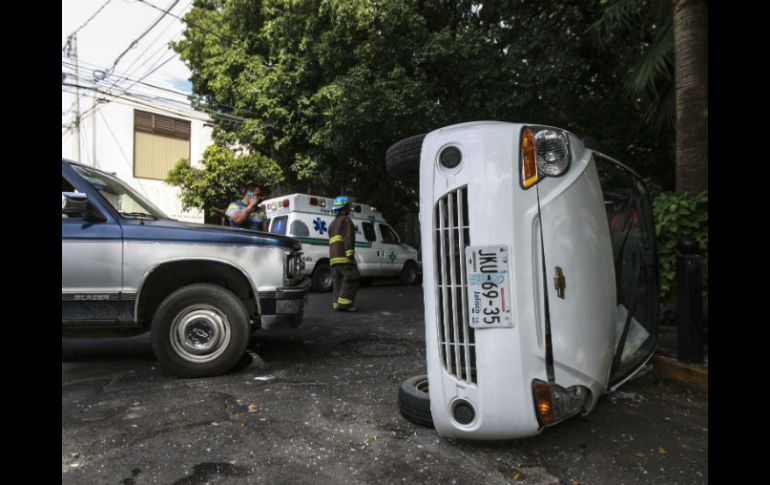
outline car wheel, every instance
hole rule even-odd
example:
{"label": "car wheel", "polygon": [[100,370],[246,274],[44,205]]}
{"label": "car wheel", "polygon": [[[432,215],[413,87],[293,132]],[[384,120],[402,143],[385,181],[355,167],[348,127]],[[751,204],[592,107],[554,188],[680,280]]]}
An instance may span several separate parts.
{"label": "car wheel", "polygon": [[250,326],[248,313],[242,302],[230,291],[220,286],[209,284],[194,284],[179,289],[166,298],[157,309],[153,318],[151,330],[153,350],[161,365],[173,374],[182,377],[206,377],[220,375],[231,369],[243,355],[249,342]]}
{"label": "car wheel", "polygon": [[327,292],[331,291],[333,285],[331,272],[329,264],[325,262],[316,265],[312,275],[312,290],[319,292]]}
{"label": "car wheel", "polygon": [[400,279],[403,285],[413,285],[417,283],[419,278],[418,268],[416,264],[410,261],[405,264],[400,274]]}
{"label": "car wheel", "polygon": [[428,383],[427,375],[417,375],[405,380],[399,387],[398,395],[399,411],[406,419],[416,424],[431,428],[434,428],[430,406]]}
{"label": "car wheel", "polygon": [[421,134],[400,140],[388,148],[386,152],[386,170],[391,177],[409,184],[419,187],[419,164],[422,145],[425,134]]}

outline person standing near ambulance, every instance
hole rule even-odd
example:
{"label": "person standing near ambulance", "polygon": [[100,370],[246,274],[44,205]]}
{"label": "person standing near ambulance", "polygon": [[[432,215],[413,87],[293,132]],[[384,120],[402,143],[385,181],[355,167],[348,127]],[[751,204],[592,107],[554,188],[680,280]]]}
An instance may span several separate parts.
{"label": "person standing near ambulance", "polygon": [[351,203],[347,196],[339,196],[334,199],[332,206],[332,211],[336,216],[329,228],[329,251],[333,285],[332,301],[334,310],[351,312],[355,311],[354,302],[359,283],[360,277],[355,258],[355,227],[349,215]]}
{"label": "person standing near ambulance", "polygon": [[258,184],[252,184],[246,188],[242,200],[231,202],[226,210],[226,214],[232,227],[238,227],[267,232],[268,228],[268,219],[264,208],[258,205],[264,199],[265,191],[264,187]]}

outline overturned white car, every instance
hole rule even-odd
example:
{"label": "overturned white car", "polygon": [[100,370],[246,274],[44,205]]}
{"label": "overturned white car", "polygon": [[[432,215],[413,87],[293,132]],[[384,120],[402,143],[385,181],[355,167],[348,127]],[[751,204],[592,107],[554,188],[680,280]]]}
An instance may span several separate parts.
{"label": "overturned white car", "polygon": [[434,426],[441,436],[474,439],[505,439],[531,436],[573,415],[591,412],[601,395],[625,382],[650,359],[656,346],[659,296],[657,256],[650,204],[642,181],[630,168],[586,146],[572,134],[554,127],[497,122],[474,122],[451,126],[398,142],[389,149],[386,158],[390,173],[403,179],[419,177],[419,189],[428,376],[416,376],[404,382],[398,392],[401,414],[418,423]]}

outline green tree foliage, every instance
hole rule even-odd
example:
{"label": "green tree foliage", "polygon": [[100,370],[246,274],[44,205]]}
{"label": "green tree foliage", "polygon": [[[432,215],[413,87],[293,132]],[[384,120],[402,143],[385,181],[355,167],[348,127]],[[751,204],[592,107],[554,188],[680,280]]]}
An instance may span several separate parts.
{"label": "green tree foliage", "polygon": [[[695,238],[699,245],[700,253],[703,257],[703,278],[704,300],[707,309],[708,295],[708,192],[703,192],[695,196],[685,193],[663,192],[654,197],[652,204],[659,257],[661,282],[661,299],[669,297],[676,274],[676,258],[679,253],[677,246],[680,236],[689,235]],[[707,310],[705,314],[707,320]]]}
{"label": "green tree foliage", "polygon": [[180,160],[169,172],[166,182],[181,189],[181,201],[185,210],[192,208],[204,209],[210,217],[216,209],[225,209],[230,202],[241,198],[246,186],[253,183],[258,183],[270,188],[284,180],[282,169],[272,160],[260,154],[253,154],[236,156],[231,150],[217,146],[209,146],[204,153],[201,168],[192,166],[187,159]]}
{"label": "green tree foliage", "polygon": [[645,121],[660,131],[669,131],[674,127],[675,111],[674,59],[674,45],[672,5],[670,0],[601,0],[604,9],[599,20],[592,25],[590,30],[596,35],[600,45],[609,48],[620,41],[637,47],[631,54],[631,61],[624,84],[624,88],[629,100],[643,115]]}
{"label": "green tree foliage", "polygon": [[484,119],[549,124],[599,139],[605,151],[631,165],[643,175],[654,176],[665,187],[673,186],[672,137],[663,137],[646,126],[638,112],[623,96],[623,83],[638,46],[619,42],[600,51],[587,29],[600,17],[604,7],[595,1],[552,2],[508,0],[207,0],[197,1],[186,17],[189,27],[174,48],[191,69],[194,92],[205,105],[232,107],[230,114],[245,118],[243,122],[224,123],[215,130],[218,141],[238,141],[279,163],[292,189],[335,194],[343,191],[379,206],[389,219],[397,220],[409,195],[395,189],[384,171],[384,154],[388,146],[402,138],[455,123]]}

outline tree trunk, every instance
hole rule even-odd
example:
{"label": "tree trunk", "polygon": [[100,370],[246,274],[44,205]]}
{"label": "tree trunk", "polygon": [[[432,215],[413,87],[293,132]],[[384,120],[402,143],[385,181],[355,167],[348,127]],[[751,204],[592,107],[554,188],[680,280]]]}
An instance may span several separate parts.
{"label": "tree trunk", "polygon": [[676,117],[676,191],[695,194],[708,189],[708,46],[707,42],[708,24],[708,0],[673,0],[673,20],[675,40]]}

